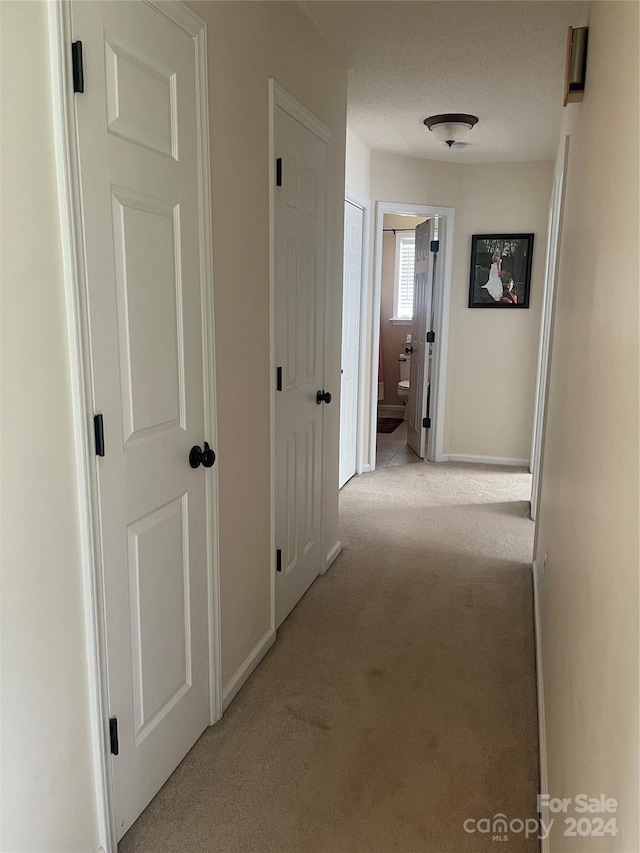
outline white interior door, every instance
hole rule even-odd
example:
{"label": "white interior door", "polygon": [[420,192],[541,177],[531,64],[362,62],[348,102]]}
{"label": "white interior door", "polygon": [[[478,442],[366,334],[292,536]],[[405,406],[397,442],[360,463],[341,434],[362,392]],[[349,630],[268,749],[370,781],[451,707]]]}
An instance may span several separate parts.
{"label": "white interior door", "polygon": [[342,343],[340,420],[340,454],[339,485],[340,489],[356,472],[358,379],[359,373],[359,345],[362,269],[363,212],[361,208],[347,201],[345,205],[343,287]]}
{"label": "white interior door", "polygon": [[74,96],[76,105],[95,411],[103,415],[105,455],[97,460],[108,671],[109,714],[117,720],[119,752],[111,757],[117,837],[121,837],[176,767],[209,723],[207,490],[212,473],[189,465],[190,448],[205,441],[202,299],[204,285],[201,200],[198,163],[201,152],[197,98],[197,59],[194,39],[162,13],[144,2],[73,2],[72,36],[83,43],[85,91]]}
{"label": "white interior door", "polygon": [[430,245],[433,238],[433,218],[418,225],[416,229],[415,254],[414,303],[412,335],[412,353],[411,358],[407,424],[407,444],[421,458],[425,458],[426,438],[426,429],[424,422],[427,415],[427,405],[429,385],[429,366],[430,346],[426,341],[432,317],[432,256]]}
{"label": "white interior door", "polygon": [[325,402],[318,403],[317,392],[324,392],[324,338],[323,318],[325,263],[325,143],[277,105],[274,117],[275,150],[280,166],[281,185],[275,187],[274,251],[275,257],[275,350],[278,375],[275,410],[276,500],[276,547],[278,552],[276,582],[276,623],[280,625],[322,569],[321,515],[323,431]]}

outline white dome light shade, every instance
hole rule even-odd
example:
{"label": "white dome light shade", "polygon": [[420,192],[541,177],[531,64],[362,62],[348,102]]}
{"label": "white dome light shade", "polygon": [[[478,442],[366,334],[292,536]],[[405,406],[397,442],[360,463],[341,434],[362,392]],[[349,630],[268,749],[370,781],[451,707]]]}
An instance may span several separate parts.
{"label": "white dome light shade", "polygon": [[478,117],[467,114],[442,114],[429,117],[424,120],[425,126],[440,140],[445,143],[450,147],[455,143],[461,141],[472,127],[478,122]]}

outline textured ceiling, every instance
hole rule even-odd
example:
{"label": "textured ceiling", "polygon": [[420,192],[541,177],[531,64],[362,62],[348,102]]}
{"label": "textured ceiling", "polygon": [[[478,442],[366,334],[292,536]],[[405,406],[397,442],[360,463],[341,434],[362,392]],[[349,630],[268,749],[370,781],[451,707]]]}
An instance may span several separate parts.
{"label": "textured ceiling", "polygon": [[[344,58],[349,68],[348,126],[372,149],[409,156],[456,162],[495,162],[552,159],[556,152],[562,106],[567,26],[585,25],[588,3],[577,0],[567,2],[514,0],[483,1],[431,0],[312,0],[301,4],[338,54]],[[450,150],[422,125],[424,117],[445,112],[473,113],[479,117],[479,124],[470,132],[463,143]]]}

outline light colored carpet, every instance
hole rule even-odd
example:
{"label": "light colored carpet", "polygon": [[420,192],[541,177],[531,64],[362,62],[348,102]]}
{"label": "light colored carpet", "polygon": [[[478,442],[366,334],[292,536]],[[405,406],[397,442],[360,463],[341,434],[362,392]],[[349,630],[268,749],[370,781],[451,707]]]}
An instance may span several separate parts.
{"label": "light colored carpet", "polygon": [[121,843],[121,853],[375,853],[447,853],[455,851],[537,851],[538,841],[514,834],[499,844],[488,835],[464,833],[463,820],[505,813],[510,819],[536,817],[537,735],[531,572],[533,524],[528,520],[529,475],[523,471],[478,466],[418,464],[388,468],[352,480],[341,493],[343,553],[326,576],[318,579],[278,633],[278,641],[217,726],[207,731]]}

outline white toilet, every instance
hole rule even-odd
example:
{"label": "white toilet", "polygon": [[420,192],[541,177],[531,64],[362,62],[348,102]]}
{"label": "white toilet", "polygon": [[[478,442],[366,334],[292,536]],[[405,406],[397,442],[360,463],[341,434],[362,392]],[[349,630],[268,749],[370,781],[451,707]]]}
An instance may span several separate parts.
{"label": "white toilet", "polygon": [[397,392],[398,396],[402,401],[404,405],[404,418],[406,421],[407,415],[407,405],[409,394],[410,380],[410,365],[411,355],[403,352],[399,354],[400,380],[397,387]]}

